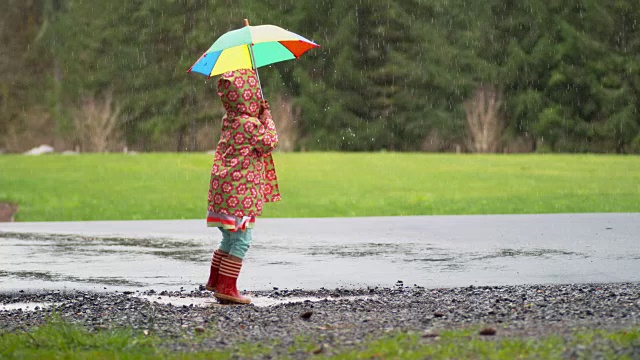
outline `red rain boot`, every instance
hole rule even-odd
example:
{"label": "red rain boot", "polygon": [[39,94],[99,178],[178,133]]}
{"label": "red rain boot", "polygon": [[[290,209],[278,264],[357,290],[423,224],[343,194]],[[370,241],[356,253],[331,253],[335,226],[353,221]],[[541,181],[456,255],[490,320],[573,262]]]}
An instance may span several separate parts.
{"label": "red rain boot", "polygon": [[237,262],[232,260],[228,257],[224,257],[221,262],[217,289],[214,295],[218,300],[241,304],[251,304],[251,298],[241,296],[238,291],[236,285],[237,278],[242,267],[242,262]]}
{"label": "red rain boot", "polygon": [[228,254],[218,249],[214,251],[212,258],[210,270],[210,275],[207,283],[205,289],[211,291],[216,291],[217,283],[218,285],[220,263],[223,257],[228,257]]}

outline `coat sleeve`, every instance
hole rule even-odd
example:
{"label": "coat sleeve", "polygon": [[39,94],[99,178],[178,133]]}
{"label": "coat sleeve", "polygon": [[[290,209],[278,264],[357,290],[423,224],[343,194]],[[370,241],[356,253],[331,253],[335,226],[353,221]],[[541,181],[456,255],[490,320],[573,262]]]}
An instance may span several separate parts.
{"label": "coat sleeve", "polygon": [[265,113],[257,120],[255,129],[251,141],[258,155],[265,155],[271,153],[276,148],[278,141],[278,137],[274,121],[269,113]]}

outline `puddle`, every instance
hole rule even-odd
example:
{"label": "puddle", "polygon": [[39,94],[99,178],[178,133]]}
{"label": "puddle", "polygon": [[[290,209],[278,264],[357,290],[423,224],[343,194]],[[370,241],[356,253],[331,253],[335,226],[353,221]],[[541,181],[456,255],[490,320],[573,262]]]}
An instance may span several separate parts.
{"label": "puddle", "polygon": [[[272,287],[310,290],[339,287],[362,288],[369,286],[390,286],[400,279],[405,283],[428,287],[438,287],[594,282],[626,282],[640,279],[640,249],[636,240],[640,222],[637,214],[588,214],[584,215],[459,217],[409,217],[334,219],[265,219],[261,222],[260,239],[249,253],[242,277],[242,287],[256,291],[256,306],[270,306],[290,302],[321,301],[317,298],[268,297]],[[165,300],[178,305],[209,306],[214,304],[214,298],[187,299],[178,297],[191,294],[175,292],[180,288],[198,288],[207,278],[211,253],[220,235],[202,226],[201,220],[147,221],[33,223],[0,225],[0,291],[16,291],[29,289],[103,291],[166,291],[179,299]],[[320,296],[321,293],[294,293],[298,295]],[[603,235],[605,226],[616,229]]]}
{"label": "puddle", "polygon": [[[277,298],[251,296],[249,293],[253,305],[259,307],[267,307],[292,303],[315,302],[326,301],[347,300],[349,301],[374,299],[370,296],[347,296],[335,298],[331,297],[290,297],[285,299]],[[204,298],[196,297],[159,296],[143,295],[136,296],[151,302],[156,302],[162,304],[169,304],[175,306],[200,307],[217,306],[221,306],[213,296]]]}
{"label": "puddle", "polygon": [[21,303],[0,304],[0,311],[10,311],[15,310],[30,311],[34,311],[47,308],[53,306],[59,305],[61,303],[54,303],[32,302],[19,302]]}
{"label": "puddle", "polygon": [[[214,297],[188,297],[168,296],[136,295],[134,296],[148,301],[180,307],[185,306],[192,307],[226,306],[218,303]],[[331,297],[292,297],[285,299],[278,299],[260,296],[252,296],[252,305],[259,307],[269,307],[284,304],[310,302],[345,300],[352,301],[360,299],[372,299],[375,297],[369,296],[347,296],[335,298]],[[40,310],[63,304],[60,302],[18,302],[16,303],[0,304],[0,311],[12,311],[19,310],[27,312]]]}

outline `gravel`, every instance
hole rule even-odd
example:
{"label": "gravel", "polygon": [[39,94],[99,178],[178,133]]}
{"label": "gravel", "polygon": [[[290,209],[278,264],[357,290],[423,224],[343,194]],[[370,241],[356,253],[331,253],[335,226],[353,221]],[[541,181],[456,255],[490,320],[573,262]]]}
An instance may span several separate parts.
{"label": "gravel", "polygon": [[[38,303],[55,303],[55,307],[47,307],[29,311],[19,309],[0,311],[0,332],[22,330],[44,323],[53,310],[69,321],[81,324],[92,331],[118,327],[129,327],[144,333],[152,332],[166,339],[166,346],[181,351],[233,348],[236,343],[257,342],[271,345],[276,338],[280,344],[273,347],[273,355],[286,354],[304,357],[314,352],[330,353],[336,349],[357,346],[363,341],[398,332],[412,332],[422,334],[426,341],[436,339],[441,330],[473,327],[478,329],[478,335],[487,338],[514,336],[536,337],[553,335],[568,336],[576,329],[626,329],[640,325],[640,283],[548,285],[534,285],[437,289],[404,286],[400,282],[391,288],[295,290],[275,289],[269,292],[253,292],[253,296],[270,298],[282,302],[272,306],[177,306],[146,300],[138,296],[197,298],[211,297],[211,293],[199,289],[157,293],[153,290],[141,292],[111,293],[49,291],[45,292],[0,294],[0,304],[33,302]],[[316,344],[317,348],[310,353],[290,348],[301,335]],[[640,356],[640,348],[616,348],[617,344],[606,344],[616,355]],[[585,348],[566,349],[566,358],[584,354]],[[315,297],[325,299],[320,301],[295,301],[302,297]],[[205,334],[195,345],[186,340]]]}

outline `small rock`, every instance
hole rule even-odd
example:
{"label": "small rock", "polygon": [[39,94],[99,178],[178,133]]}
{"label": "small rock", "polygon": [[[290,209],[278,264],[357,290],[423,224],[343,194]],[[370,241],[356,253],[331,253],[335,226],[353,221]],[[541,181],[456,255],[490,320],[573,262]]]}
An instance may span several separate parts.
{"label": "small rock", "polygon": [[482,328],[484,329],[480,330],[479,334],[485,336],[491,336],[496,335],[497,331],[496,329],[491,327],[486,327],[488,328]]}
{"label": "small rock", "polygon": [[310,310],[301,314],[300,317],[305,320],[309,320],[311,317],[313,313],[314,312]]}
{"label": "small rock", "polygon": [[48,145],[43,144],[38,147],[36,147],[24,153],[26,155],[40,155],[47,154],[55,152],[54,148]]}
{"label": "small rock", "polygon": [[441,335],[437,332],[431,331],[426,331],[420,336],[423,338],[435,338],[440,336]]}
{"label": "small rock", "polygon": [[316,355],[320,354],[325,353],[328,347],[326,344],[321,344],[320,346],[312,351],[312,354]]}

